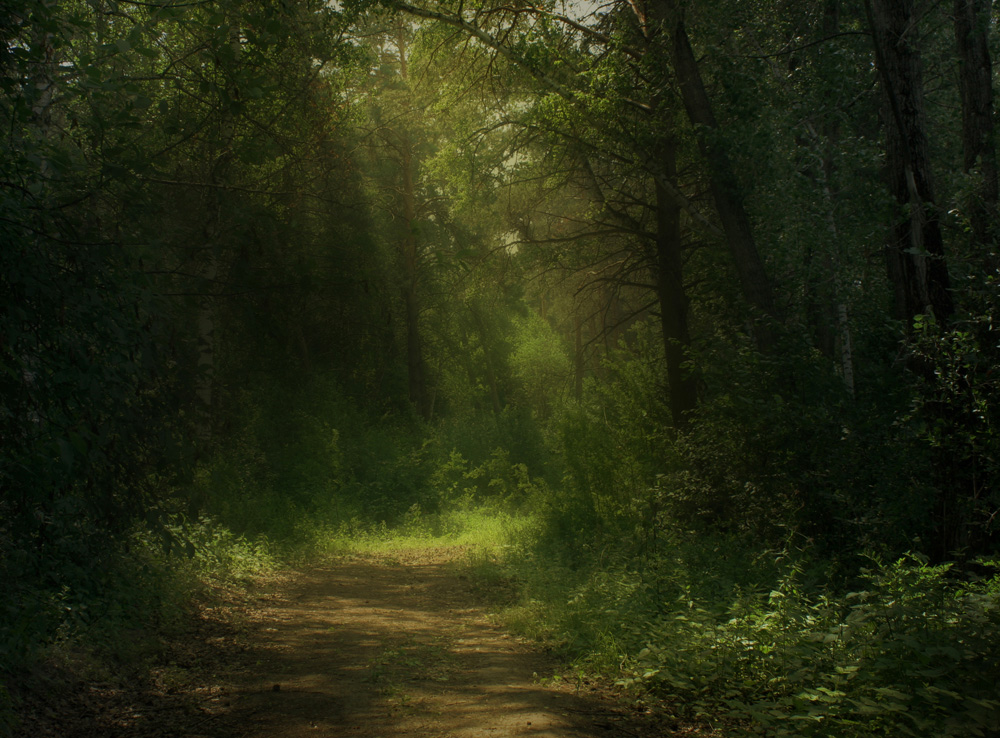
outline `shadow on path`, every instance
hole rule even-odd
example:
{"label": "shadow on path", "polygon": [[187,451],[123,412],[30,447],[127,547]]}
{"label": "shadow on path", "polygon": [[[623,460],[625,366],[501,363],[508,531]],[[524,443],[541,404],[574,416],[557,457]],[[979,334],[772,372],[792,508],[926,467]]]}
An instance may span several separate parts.
{"label": "shadow on path", "polygon": [[552,661],[492,625],[475,605],[465,580],[452,573],[445,561],[421,558],[404,564],[357,560],[308,571],[283,598],[269,607],[260,626],[256,671],[240,689],[226,723],[243,727],[246,738],[292,738],[300,736],[419,737],[484,738],[488,736],[538,736],[567,738],[640,735],[612,705],[593,696],[542,684],[538,678],[552,672]]}

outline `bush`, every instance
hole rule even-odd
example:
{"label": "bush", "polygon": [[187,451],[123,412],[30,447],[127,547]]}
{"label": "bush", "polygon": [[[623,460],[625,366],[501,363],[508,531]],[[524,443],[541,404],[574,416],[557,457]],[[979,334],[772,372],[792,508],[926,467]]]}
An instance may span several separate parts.
{"label": "bush", "polygon": [[924,559],[909,557],[865,571],[862,589],[843,596],[811,594],[798,586],[800,572],[793,568],[770,594],[739,597],[724,608],[719,601],[674,600],[649,626],[647,644],[636,656],[636,680],[659,692],[681,698],[686,706],[699,715],[727,714],[748,733],[775,736],[832,736],[856,738],[875,736],[981,736],[1000,729],[1000,706],[995,677],[1000,671],[1000,576],[974,580],[954,576],[949,565],[929,566]]}

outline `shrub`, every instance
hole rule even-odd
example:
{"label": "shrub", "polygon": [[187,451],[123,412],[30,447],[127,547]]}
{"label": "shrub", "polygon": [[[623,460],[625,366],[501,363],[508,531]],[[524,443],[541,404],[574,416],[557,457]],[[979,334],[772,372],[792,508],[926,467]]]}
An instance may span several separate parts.
{"label": "shrub", "polygon": [[839,597],[806,592],[798,586],[799,571],[793,568],[769,595],[737,598],[725,609],[719,603],[677,599],[649,626],[646,647],[636,655],[636,679],[661,692],[678,697],[696,713],[707,715],[723,711],[750,733],[778,736],[981,736],[1000,729],[1000,701],[996,689],[996,674],[1000,672],[1000,576],[974,580],[956,576],[949,565],[931,566],[914,556],[865,571],[861,590]]}

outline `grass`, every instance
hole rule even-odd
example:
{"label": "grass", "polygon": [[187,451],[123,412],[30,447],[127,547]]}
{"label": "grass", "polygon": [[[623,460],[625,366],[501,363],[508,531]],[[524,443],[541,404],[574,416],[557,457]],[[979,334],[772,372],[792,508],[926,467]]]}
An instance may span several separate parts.
{"label": "grass", "polygon": [[415,504],[409,511],[400,525],[391,528],[384,523],[366,523],[356,519],[335,525],[312,526],[305,539],[302,552],[303,556],[333,556],[349,554],[389,554],[439,548],[466,549],[473,557],[496,557],[522,542],[535,524],[530,517],[488,508],[462,509],[439,513],[424,513]]}

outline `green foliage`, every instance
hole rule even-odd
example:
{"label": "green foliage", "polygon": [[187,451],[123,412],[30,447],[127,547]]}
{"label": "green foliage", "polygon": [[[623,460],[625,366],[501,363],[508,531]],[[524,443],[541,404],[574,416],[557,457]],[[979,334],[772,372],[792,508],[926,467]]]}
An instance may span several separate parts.
{"label": "green foliage", "polygon": [[[411,537],[456,536],[464,526],[462,515],[476,516],[478,510],[491,510],[497,516],[512,515],[544,495],[545,481],[533,475],[530,464],[515,457],[519,449],[539,455],[531,440],[540,437],[528,418],[510,413],[469,422],[457,420],[428,425],[407,417],[378,416],[357,407],[336,382],[316,379],[293,388],[263,384],[256,388],[246,387],[240,396],[240,414],[232,419],[229,440],[197,468],[186,496],[194,509],[205,510],[227,528],[254,541],[271,541],[273,546],[289,555],[307,549],[327,550],[331,538],[341,542],[350,535],[376,540],[402,532]],[[191,538],[197,558],[207,539]]]}
{"label": "green foliage", "polygon": [[571,375],[571,365],[569,357],[561,345],[559,336],[548,323],[531,311],[528,316],[515,321],[514,347],[511,358],[512,372],[519,386],[516,398],[525,406],[537,413],[543,418],[551,413],[553,405],[558,405],[566,396]]}
{"label": "green foliage", "polygon": [[[362,222],[331,203],[337,194],[352,190],[339,142],[330,136],[336,86],[351,74],[352,52],[334,38],[338,14],[315,3],[280,8],[236,1],[188,9],[143,4],[123,14],[94,4],[30,2],[1,13],[5,44],[0,63],[0,113],[6,153],[0,165],[0,508],[0,576],[8,587],[0,630],[0,668],[23,667],[76,618],[109,617],[101,608],[119,593],[108,577],[137,523],[168,541],[177,537],[166,522],[205,503],[205,463],[191,486],[195,458],[211,458],[232,416],[227,405],[261,358],[290,353],[307,366],[345,351],[345,332],[304,316],[337,311],[345,321],[377,311],[364,280],[378,280],[378,259],[366,252]],[[252,443],[226,449],[215,485],[234,498],[267,485],[254,479],[261,460]],[[351,332],[353,340],[379,348],[378,330]],[[337,64],[340,72],[319,78],[315,64]],[[307,487],[319,473],[306,468],[297,486]],[[345,380],[368,366],[336,367]],[[350,289],[338,284],[340,270],[351,273]],[[208,551],[216,544],[197,537],[195,549]],[[343,232],[353,226],[363,232],[348,239]],[[366,377],[355,384],[371,392]]]}
{"label": "green foliage", "polygon": [[[687,432],[665,433],[655,342],[643,342],[641,330],[628,350],[610,359],[604,384],[592,387],[585,403],[561,409],[551,427],[567,475],[551,492],[540,490],[541,539],[486,576],[519,582],[520,598],[504,612],[508,623],[562,648],[581,668],[609,673],[632,689],[653,691],[693,718],[714,720],[727,715],[727,730],[735,734],[789,736],[988,735],[999,727],[1000,708],[995,689],[1000,581],[992,565],[931,565],[920,555],[897,558],[910,542],[931,539],[936,477],[919,475],[938,466],[927,450],[938,443],[952,455],[982,455],[991,444],[989,408],[990,374],[979,372],[981,351],[968,334],[931,334],[916,344],[937,379],[926,388],[927,402],[907,411],[905,390],[847,401],[838,376],[823,371],[818,353],[792,349],[779,361],[748,351],[712,359],[704,375],[711,388]],[[865,549],[895,563],[861,566]]]}
{"label": "green foliage", "polygon": [[689,600],[667,604],[666,611],[648,626],[646,647],[636,655],[636,678],[681,699],[702,717],[722,711],[738,721],[751,721],[747,733],[781,736],[853,736],[896,735],[933,736],[984,735],[1000,726],[1000,707],[993,678],[1000,656],[992,636],[1000,615],[1000,581],[996,576],[973,582],[951,579],[948,566],[933,567],[912,559],[902,559],[890,565],[878,566],[862,575],[862,589],[837,598],[805,593],[798,584],[799,573],[793,568],[767,596],[755,594],[733,601],[725,610],[719,604]]}
{"label": "green foliage", "polygon": [[[786,528],[822,521],[833,528],[838,515],[830,516],[833,505],[824,496],[830,492],[822,486],[825,479],[812,477],[811,465],[816,448],[827,454],[845,440],[843,430],[829,404],[838,401],[836,387],[806,388],[790,393],[782,375],[816,376],[815,356],[798,357],[793,354],[780,362],[766,359],[755,352],[746,350],[727,355],[725,378],[714,376],[714,369],[706,371],[706,379],[719,389],[706,396],[689,431],[677,438],[674,451],[682,460],[677,471],[669,474],[661,481],[667,518],[686,525],[747,533],[765,545],[772,545],[784,538]],[[826,470],[831,468],[829,456],[820,462]]]}
{"label": "green foliage", "polygon": [[573,570],[547,559],[544,564],[527,553],[507,557],[505,565],[479,574],[492,579],[511,577],[519,583],[520,596],[515,604],[504,603],[504,620],[516,628],[559,647],[583,669],[607,674],[628,688],[656,693],[692,719],[725,720],[726,731],[735,735],[861,737],[884,735],[943,736],[988,735],[1000,726],[1000,707],[994,678],[1000,659],[995,634],[1000,623],[1000,580],[992,563],[976,566],[983,576],[909,556],[888,564],[875,563],[861,574],[855,591],[839,593],[817,586],[816,575],[786,556],[750,558],[747,547],[739,539],[673,536],[663,542],[658,554],[642,561],[606,555],[601,563]]}
{"label": "green foliage", "polygon": [[997,404],[1000,399],[1000,383],[995,375],[997,341],[992,316],[992,294],[984,300],[978,295],[976,311],[950,330],[943,330],[931,320],[918,320],[912,347],[912,363],[923,376],[916,381],[912,408],[904,419],[925,454],[933,460],[932,481],[936,488],[934,528],[929,537],[934,546],[934,553],[943,558],[959,553],[994,552],[997,527],[995,512],[1000,505],[1000,488],[997,484],[998,472]]}
{"label": "green foliage", "polygon": [[435,470],[430,479],[430,489],[440,495],[440,504],[443,509],[473,509],[487,505],[501,509],[518,509],[543,495],[544,481],[532,479],[525,464],[511,462],[509,451],[499,446],[492,453],[488,459],[478,466],[474,466],[463,458],[457,450],[453,450],[446,461]]}
{"label": "green foliage", "polygon": [[190,556],[189,566],[198,576],[228,582],[251,578],[274,569],[278,564],[273,547],[266,538],[260,537],[250,540],[240,535],[207,516],[202,516],[191,522],[180,521],[165,526],[175,545],[179,544]]}
{"label": "green foliage", "polygon": [[660,372],[661,348],[650,325],[638,324],[631,335],[635,349],[614,354],[605,361],[606,381],[592,386],[592,394],[581,403],[564,403],[549,424],[549,440],[563,475],[560,485],[540,499],[544,516],[551,528],[552,540],[582,554],[592,546],[614,545],[627,540],[636,554],[647,548],[655,537],[661,500],[655,484],[672,461],[663,419],[669,415],[664,399]]}
{"label": "green foliage", "polygon": [[123,632],[140,633],[155,641],[157,631],[170,628],[180,622],[192,598],[201,594],[205,582],[231,583],[268,572],[276,566],[276,559],[265,541],[251,542],[206,517],[191,522],[174,516],[154,533],[138,525],[125,538],[109,546],[107,540],[100,553],[94,552],[73,571],[60,567],[59,589],[21,582],[4,604],[4,616],[0,630],[0,663],[7,679],[45,655],[63,648],[82,647],[100,661],[117,658],[131,659]]}

